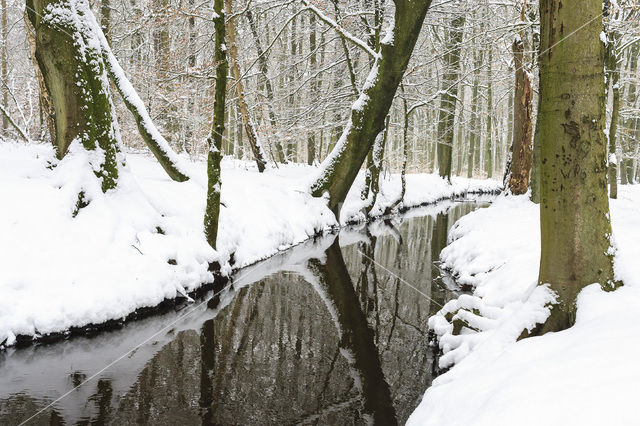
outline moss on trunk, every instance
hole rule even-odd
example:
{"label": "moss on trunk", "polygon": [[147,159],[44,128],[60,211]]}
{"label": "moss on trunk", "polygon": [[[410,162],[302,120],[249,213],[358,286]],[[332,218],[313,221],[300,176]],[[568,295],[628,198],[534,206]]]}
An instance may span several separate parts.
{"label": "moss on trunk", "polygon": [[92,25],[94,18],[86,0],[27,0],[27,17],[35,32],[34,55],[37,72],[41,74],[45,92],[44,98],[50,100],[53,110],[53,131],[51,138],[56,148],[58,159],[65,156],[72,142],[79,141],[86,150],[100,152],[98,163],[92,165],[104,191],[115,187],[118,179],[119,165],[118,155],[119,147],[117,123],[113,111],[110,91],[101,49],[95,45],[95,35]]}
{"label": "moss on trunk", "polygon": [[224,0],[214,0],[214,11],[216,15],[214,19],[215,37],[216,86],[215,87],[213,121],[211,133],[208,139],[209,148],[207,162],[208,186],[204,222],[205,235],[211,247],[216,249],[220,208],[221,182],[221,169],[220,165],[222,156],[221,152],[225,123],[225,107],[228,66],[225,44],[225,23]]}

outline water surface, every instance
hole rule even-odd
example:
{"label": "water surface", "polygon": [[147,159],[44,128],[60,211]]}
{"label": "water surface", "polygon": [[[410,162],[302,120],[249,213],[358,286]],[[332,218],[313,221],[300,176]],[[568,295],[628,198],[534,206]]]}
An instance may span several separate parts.
{"label": "water surface", "polygon": [[473,202],[445,202],[429,208],[414,210],[401,218],[345,230],[299,246],[273,258],[238,272],[232,284],[216,295],[185,304],[163,314],[127,324],[123,328],[89,337],[76,337],[56,343],[9,350],[0,354],[0,425],[19,424],[65,394],[70,393],[29,421],[29,424],[361,424],[404,424],[431,382],[435,355],[428,343],[427,319],[449,300],[459,294],[453,280],[436,266],[440,251],[446,245],[448,230],[459,217],[484,204]]}

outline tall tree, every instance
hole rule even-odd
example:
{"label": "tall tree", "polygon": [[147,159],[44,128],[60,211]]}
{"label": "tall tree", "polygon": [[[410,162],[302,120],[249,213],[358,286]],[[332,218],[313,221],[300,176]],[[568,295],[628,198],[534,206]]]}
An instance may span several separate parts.
{"label": "tall tree", "polygon": [[451,177],[454,133],[455,116],[458,93],[458,81],[460,74],[460,57],[464,23],[465,22],[464,15],[460,14],[452,19],[451,26],[447,31],[444,47],[445,51],[444,59],[445,71],[442,81],[443,86],[441,93],[437,132],[438,134],[438,141],[437,156],[439,175],[444,178],[450,181]]}
{"label": "tall tree", "polygon": [[615,287],[612,263],[611,234],[607,188],[606,139],[603,131],[605,120],[604,47],[600,39],[602,28],[602,0],[540,0],[541,41],[539,62],[541,92],[539,121],[541,152],[540,177],[541,200],[540,211],[541,233],[541,252],[539,284],[548,284],[557,294],[558,300],[551,310],[551,315],[542,328],[542,332],[561,330],[571,326],[575,320],[577,295],[584,286],[599,282],[603,289],[609,290]]}
{"label": "tall tree", "polygon": [[493,129],[493,100],[492,77],[493,55],[491,43],[488,47],[487,85],[487,108],[486,131],[485,160],[485,168],[488,178],[493,178],[493,141],[492,137]]}
{"label": "tall tree", "polygon": [[418,1],[402,0],[394,0],[395,5],[394,18],[394,26],[380,43],[380,49],[376,55],[376,61],[368,77],[360,96],[351,109],[351,117],[339,141],[322,165],[320,175],[311,187],[312,194],[318,198],[328,193],[328,205],[337,217],[348,192],[377,136],[383,131],[385,117],[388,113],[396,91],[401,81],[418,38],[427,12],[431,4],[431,0]]}
{"label": "tall tree", "polygon": [[[7,7],[6,0],[0,0],[1,15],[0,19],[2,42],[0,46],[0,77],[2,80],[2,105],[4,108],[8,108],[8,91],[6,86],[7,82],[8,72],[8,35],[9,31],[7,19]],[[5,133],[9,126],[9,116],[4,113],[2,121],[2,128]]]}
{"label": "tall tree", "polygon": [[234,82],[238,105],[242,117],[242,121],[248,138],[251,149],[257,164],[258,171],[263,172],[266,165],[266,158],[260,141],[257,132],[249,114],[249,109],[245,98],[244,89],[240,67],[238,60],[238,50],[235,33],[235,19],[232,15],[233,11],[233,0],[225,0],[226,15],[230,17],[227,21],[227,36],[229,43],[228,49],[231,68],[235,82]]}
{"label": "tall tree", "polygon": [[509,178],[508,183],[510,192],[516,195],[523,194],[528,191],[532,161],[532,90],[530,77],[524,63],[524,44],[520,37],[513,42],[513,49],[515,73],[514,112],[512,151]]}
{"label": "tall tree", "polygon": [[226,45],[224,0],[214,0],[215,52],[216,78],[214,107],[211,133],[208,139],[209,150],[207,160],[208,187],[204,221],[205,235],[210,246],[215,249],[217,240],[220,205],[221,187],[222,183],[220,166],[222,155],[221,151],[225,125],[225,107],[227,84],[228,64],[226,52]]}
{"label": "tall tree", "polygon": [[478,116],[479,94],[479,81],[480,69],[482,65],[482,52],[474,51],[474,68],[473,73],[474,79],[472,93],[472,108],[470,120],[470,126],[469,149],[467,153],[467,177],[472,179],[474,168],[474,156],[477,148],[475,144],[479,144],[478,127]]}

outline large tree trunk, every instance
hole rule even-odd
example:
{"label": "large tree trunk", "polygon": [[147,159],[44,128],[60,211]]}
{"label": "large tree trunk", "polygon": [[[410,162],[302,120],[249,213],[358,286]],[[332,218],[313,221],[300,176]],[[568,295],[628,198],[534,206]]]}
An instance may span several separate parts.
{"label": "large tree trunk", "polygon": [[530,175],[532,162],[532,91],[530,77],[524,66],[523,42],[518,38],[513,44],[513,48],[515,72],[514,116],[513,125],[513,135],[511,165],[508,185],[512,194],[518,195],[526,193],[529,186]]}
{"label": "large tree trunk", "polygon": [[405,72],[431,1],[395,0],[395,25],[392,38],[387,37],[382,41],[379,55],[359,98],[354,104],[351,111],[351,117],[337,145],[323,163],[321,169],[321,174],[311,187],[312,194],[317,197],[329,194],[328,206],[337,217],[348,192],[377,136],[383,130],[385,117],[388,113],[398,86]]}
{"label": "large tree trunk", "polygon": [[204,221],[205,235],[210,246],[216,250],[220,206],[221,184],[221,169],[220,165],[222,156],[221,152],[225,123],[225,108],[228,65],[225,44],[225,23],[224,0],[214,0],[214,11],[216,15],[214,19],[215,35],[215,53],[216,77],[213,119],[211,134],[208,139],[209,148],[207,165],[208,179],[208,187]]}
{"label": "large tree trunk", "polygon": [[87,151],[96,151],[101,154],[90,156],[93,169],[100,180],[103,192],[113,188],[117,185],[120,164],[119,153],[119,131],[115,117],[99,39],[95,19],[86,0],[27,0],[27,17],[35,32],[34,43],[34,57],[37,70],[41,75],[46,98],[51,99],[54,129],[51,136],[59,159],[64,157],[72,142],[79,142]]}
{"label": "large tree trunk", "polygon": [[[229,43],[229,56],[231,68],[235,81],[235,88],[238,106],[242,117],[242,121],[248,138],[251,149],[257,164],[258,171],[263,172],[266,165],[266,158],[254,126],[249,115],[249,111],[244,94],[244,89],[240,67],[238,61],[238,52],[235,37],[235,30],[234,19],[227,20],[227,36]],[[231,17],[233,8],[232,4],[234,0],[225,0],[226,15]]]}
{"label": "large tree trunk", "polygon": [[539,284],[549,284],[559,298],[541,332],[563,330],[575,322],[577,294],[587,285],[599,282],[605,291],[615,287],[612,264],[611,231],[607,190],[606,138],[603,131],[605,119],[604,46],[600,40],[602,0],[541,0],[540,5],[541,36],[540,75],[541,96],[540,100],[541,188],[540,220],[541,224],[541,254]]}
{"label": "large tree trunk", "polygon": [[445,67],[445,73],[442,79],[443,90],[441,95],[437,130],[438,136],[438,141],[437,156],[439,175],[449,181],[451,180],[455,116],[458,90],[458,85],[457,81],[460,75],[460,59],[461,45],[463,37],[464,15],[460,14],[451,21],[451,28],[446,36],[446,41],[444,47],[446,53],[444,57]]}

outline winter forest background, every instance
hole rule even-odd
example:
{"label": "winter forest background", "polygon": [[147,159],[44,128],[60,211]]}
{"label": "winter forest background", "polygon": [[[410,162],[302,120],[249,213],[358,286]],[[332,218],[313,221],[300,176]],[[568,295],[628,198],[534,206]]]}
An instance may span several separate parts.
{"label": "winter forest background", "polygon": [[[384,169],[397,172],[402,165],[404,117],[408,117],[407,172],[434,171],[440,94],[451,84],[443,77],[448,70],[445,58],[451,21],[460,16],[464,17],[455,118],[453,172],[462,176],[487,177],[503,175],[512,137],[514,76],[513,40],[522,36],[525,68],[531,73],[535,92],[537,88],[536,51],[539,36],[536,1],[436,1],[430,9],[409,66],[390,113],[388,142],[384,154]],[[297,1],[233,1],[232,7],[237,36],[238,59],[249,109],[270,160],[315,163],[322,161],[336,142],[372,63],[366,52],[346,40]],[[152,118],[175,150],[195,157],[206,154],[213,107],[214,74],[212,2],[182,1],[106,1],[91,4],[112,44],[115,55],[147,107]],[[24,3],[10,0],[3,6],[2,103],[17,125],[27,130],[31,140],[49,138],[38,98],[38,86],[29,57],[29,48],[23,17]],[[640,115],[637,96],[639,48],[633,40],[638,37],[637,4],[620,2],[623,8],[607,25],[619,35],[616,40],[617,68],[620,100],[616,157],[622,166],[618,171],[622,183],[636,182]],[[382,18],[376,15],[392,13],[378,1],[320,1],[313,4],[362,41],[380,36]],[[251,157],[234,90],[229,90],[223,153],[247,160]],[[145,150],[133,119],[118,98],[116,103],[124,145],[131,149]],[[5,136],[18,137],[4,118],[3,125]],[[285,158],[279,157],[276,144],[281,144]]]}

